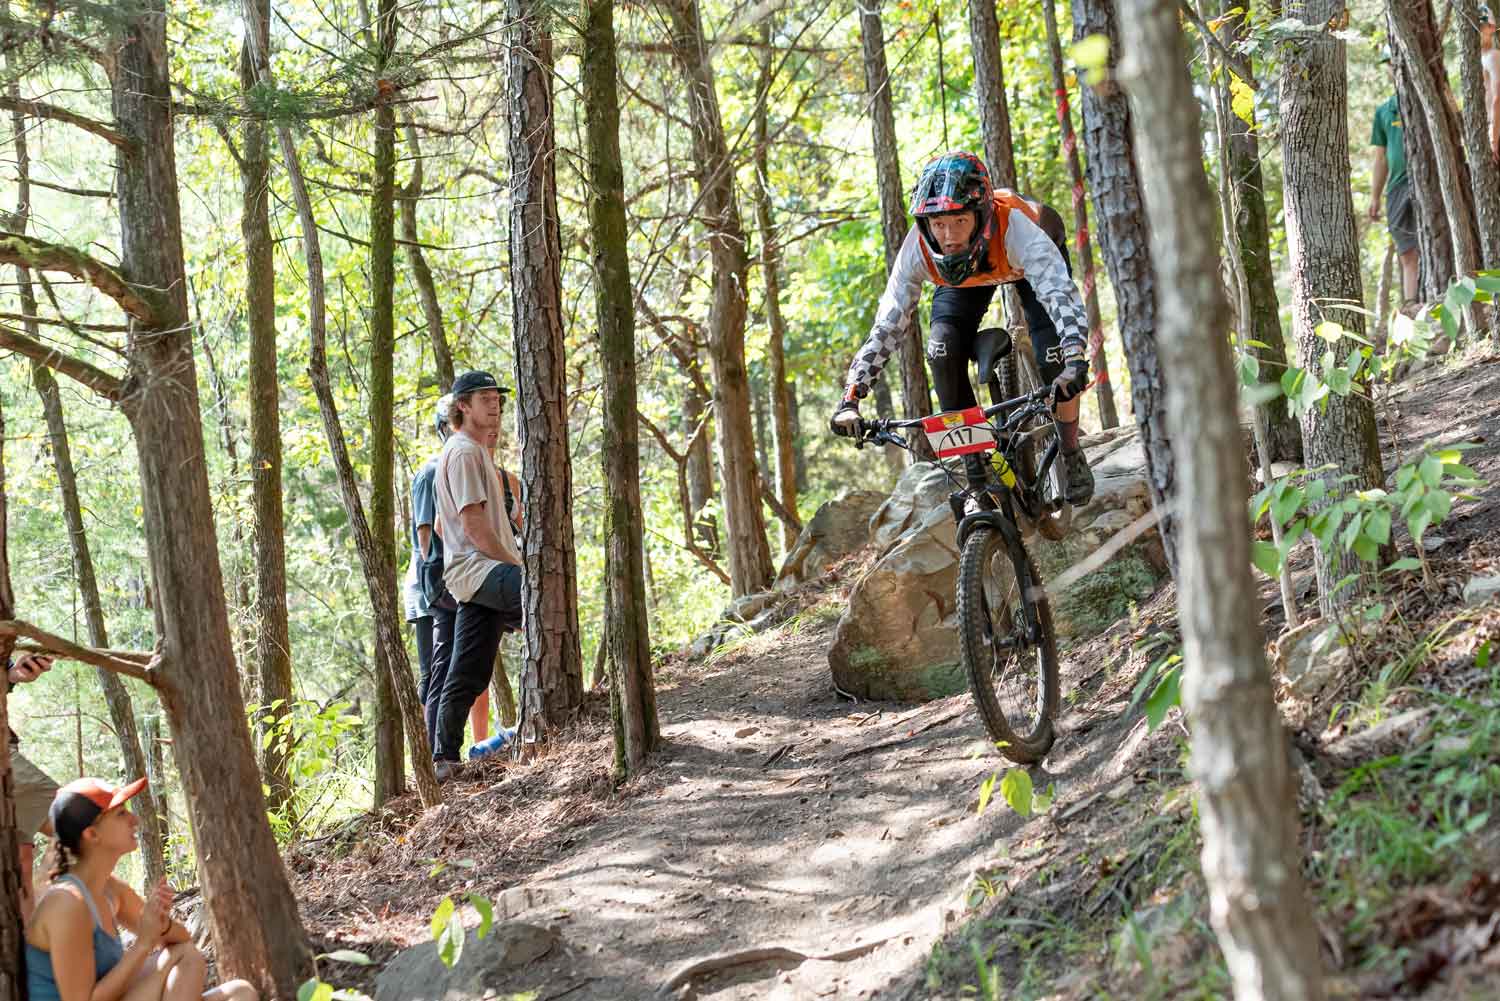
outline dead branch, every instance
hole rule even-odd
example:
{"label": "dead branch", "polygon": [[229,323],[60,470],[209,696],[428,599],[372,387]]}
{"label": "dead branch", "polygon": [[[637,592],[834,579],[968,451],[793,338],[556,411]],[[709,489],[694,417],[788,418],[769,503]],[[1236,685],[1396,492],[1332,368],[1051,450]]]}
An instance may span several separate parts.
{"label": "dead branch", "polygon": [[0,231],[0,263],[47,271],[59,271],[81,279],[116,302],[125,312],[149,326],[157,326],[157,310],[125,281],[117,271],[93,257],[75,249],[9,231]]}
{"label": "dead branch", "polygon": [[132,151],[136,145],[129,137],[104,123],[49,103],[0,95],[0,109],[16,111],[35,118],[48,119],[68,124],[95,135],[123,150]]}
{"label": "dead branch", "polygon": [[835,759],[836,763],[861,755],[905,743],[925,732],[959,717],[965,713],[968,707],[964,705],[926,723],[902,736],[875,742],[846,752]]}
{"label": "dead branch", "polygon": [[698,425],[685,448],[680,451],[674,448],[664,432],[643,414],[638,414],[639,423],[650,432],[662,449],[675,464],[679,504],[683,516],[684,540],[683,547],[726,584],[732,584],[729,576],[707,552],[697,543],[692,520],[690,493],[687,482],[687,472],[688,456],[693,450],[706,425],[706,419]]}
{"label": "dead branch", "polygon": [[9,349],[34,360],[86,386],[112,402],[118,402],[125,396],[125,384],[123,380],[89,363],[65,353],[8,326],[0,325],[0,349]]}
{"label": "dead branch", "polygon": [[35,645],[26,645],[23,649],[51,654],[60,658],[88,664],[131,677],[158,688],[164,687],[163,679],[158,674],[161,655],[141,652],[130,652],[124,657],[116,651],[108,651],[82,646],[48,632],[22,620],[0,620],[0,634],[31,639]]}

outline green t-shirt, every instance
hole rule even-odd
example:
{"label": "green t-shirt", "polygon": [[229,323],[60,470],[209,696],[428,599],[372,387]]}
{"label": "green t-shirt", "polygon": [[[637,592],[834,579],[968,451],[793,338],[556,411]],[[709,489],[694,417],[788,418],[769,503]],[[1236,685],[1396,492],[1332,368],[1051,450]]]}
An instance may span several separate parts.
{"label": "green t-shirt", "polygon": [[1393,95],[1378,107],[1375,113],[1370,144],[1385,149],[1388,172],[1388,177],[1385,187],[1386,194],[1406,179],[1406,161],[1404,149],[1404,123],[1397,104],[1397,97]]}

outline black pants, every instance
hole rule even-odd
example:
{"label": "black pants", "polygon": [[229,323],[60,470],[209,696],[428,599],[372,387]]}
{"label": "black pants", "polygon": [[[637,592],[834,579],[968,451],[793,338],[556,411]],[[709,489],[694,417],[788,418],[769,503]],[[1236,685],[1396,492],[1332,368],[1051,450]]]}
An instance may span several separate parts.
{"label": "black pants", "polygon": [[416,619],[414,623],[419,660],[418,696],[423,705],[429,748],[435,743],[439,697],[446,679],[451,658],[456,609],[432,607],[432,615]]}
{"label": "black pants", "polygon": [[439,688],[433,755],[434,760],[459,761],[468,712],[477,697],[490,683],[502,632],[517,629],[521,621],[521,573],[518,567],[499,563],[490,572],[481,588],[470,601],[459,604],[454,623],[452,651],[446,676],[439,687],[433,679],[431,686]]}
{"label": "black pants", "polygon": [[[926,352],[940,408],[946,411],[976,406],[976,399],[969,375],[970,366],[974,359],[974,340],[998,286],[948,287],[939,285],[933,295],[929,339]],[[1016,284],[1043,381],[1048,384],[1062,371],[1063,363],[1059,350],[1060,339],[1053,321],[1038,299],[1029,282],[1022,280]],[[1071,275],[1070,258],[1064,245],[1058,246]]]}

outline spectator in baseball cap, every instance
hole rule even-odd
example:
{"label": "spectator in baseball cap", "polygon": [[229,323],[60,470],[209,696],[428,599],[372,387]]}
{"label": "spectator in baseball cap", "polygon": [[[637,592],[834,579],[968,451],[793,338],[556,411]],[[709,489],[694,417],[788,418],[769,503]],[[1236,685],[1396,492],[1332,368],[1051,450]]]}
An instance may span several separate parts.
{"label": "spectator in baseball cap", "polygon": [[[96,778],[81,778],[59,789],[49,810],[58,861],[25,934],[25,961],[30,1001],[197,1001],[253,1001],[258,995],[248,983],[237,979],[205,993],[206,963],[184,927],[171,917],[172,892],[163,879],[144,900],[112,873],[121,857],[136,849],[137,821],[125,805],[146,787],[145,777],[118,788]],[[122,927],[132,931],[135,940],[126,948],[119,934]]]}

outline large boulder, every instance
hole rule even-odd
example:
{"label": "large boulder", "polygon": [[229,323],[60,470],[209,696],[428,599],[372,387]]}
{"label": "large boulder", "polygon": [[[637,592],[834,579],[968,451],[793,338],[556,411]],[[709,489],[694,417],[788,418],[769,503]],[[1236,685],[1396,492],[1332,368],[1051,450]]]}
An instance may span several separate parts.
{"label": "large boulder", "polygon": [[[952,695],[967,684],[960,662],[955,590],[958,559],[956,531],[947,499],[953,487],[935,464],[910,466],[892,494],[871,519],[871,543],[886,547],[876,563],[855,583],[828,658],[838,688],[856,696],[875,699],[924,700]],[[1048,542],[1034,535],[1026,542],[1044,582],[1050,582],[1098,550],[1109,538],[1150,510],[1144,456],[1133,429],[1121,429],[1085,440],[1095,474],[1097,492],[1089,504],[1075,511],[1071,534],[1060,542]],[[1153,528],[1096,568],[1052,596],[1054,621],[1061,640],[1084,638],[1098,633],[1152,593],[1167,571],[1158,533]]]}
{"label": "large boulder", "polygon": [[871,516],[887,501],[886,495],[876,491],[859,490],[846,493],[823,504],[805,526],[791,551],[786,557],[774,583],[775,590],[788,590],[816,577],[832,564],[864,546],[870,539]]}
{"label": "large boulder", "polygon": [[472,1001],[508,995],[504,993],[516,971],[553,951],[562,941],[556,930],[518,921],[496,923],[485,938],[479,938],[475,929],[469,929],[457,962],[450,968],[440,960],[435,942],[428,941],[407,949],[395,956],[377,978],[374,996],[375,1001]]}
{"label": "large boulder", "polygon": [[941,467],[931,462],[919,462],[911,465],[903,473],[888,498],[883,501],[870,519],[869,532],[870,541],[882,550],[886,549],[905,533],[919,524],[934,507],[942,505],[946,508],[947,499],[954,488]]}
{"label": "large boulder", "polygon": [[854,586],[828,655],[835,685],[844,691],[861,698],[923,701],[955,694],[967,684],[960,664],[955,589],[958,556],[955,525],[946,504],[931,509]]}

